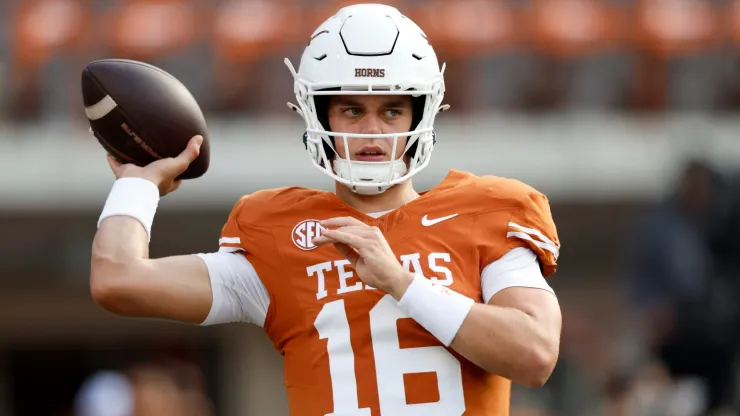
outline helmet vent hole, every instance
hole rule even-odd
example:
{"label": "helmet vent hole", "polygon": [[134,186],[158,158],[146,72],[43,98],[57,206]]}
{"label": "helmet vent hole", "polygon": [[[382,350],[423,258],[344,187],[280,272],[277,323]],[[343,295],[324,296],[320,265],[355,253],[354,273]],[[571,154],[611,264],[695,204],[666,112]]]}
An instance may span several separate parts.
{"label": "helmet vent hole", "polygon": [[325,59],[327,56],[327,54],[324,54],[318,57],[314,57],[317,61],[321,61]]}

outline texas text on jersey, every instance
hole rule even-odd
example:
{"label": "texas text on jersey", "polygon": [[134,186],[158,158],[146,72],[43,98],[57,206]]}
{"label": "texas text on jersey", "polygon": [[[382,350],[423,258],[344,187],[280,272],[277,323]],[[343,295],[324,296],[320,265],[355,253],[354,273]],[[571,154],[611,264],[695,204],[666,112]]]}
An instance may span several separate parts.
{"label": "texas text on jersey", "polygon": [[380,228],[405,268],[477,301],[486,303],[496,291],[509,286],[531,286],[549,289],[545,283],[521,281],[516,282],[486,281],[484,269],[520,246],[535,253],[545,277],[555,272],[559,244],[546,197],[518,181],[487,176],[481,177],[453,170],[441,184],[403,207],[376,218],[361,213],[340,201],[334,193],[299,188],[290,188],[262,191],[243,197],[234,208],[221,234],[221,251],[238,251],[244,254],[266,288],[269,300],[263,324],[265,332],[285,359],[285,381],[292,413],[298,415],[508,415],[510,381],[487,373],[442,344],[398,308],[398,303],[389,295],[361,283],[347,260],[332,246],[314,247],[311,239],[321,233],[320,219],[348,215]]}

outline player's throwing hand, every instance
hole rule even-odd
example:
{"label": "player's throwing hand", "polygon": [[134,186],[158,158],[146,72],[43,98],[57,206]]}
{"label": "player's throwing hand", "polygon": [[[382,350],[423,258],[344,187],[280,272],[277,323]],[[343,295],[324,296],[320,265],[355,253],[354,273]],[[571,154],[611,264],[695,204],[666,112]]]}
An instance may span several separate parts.
{"label": "player's throwing hand", "polygon": [[397,300],[401,298],[413,279],[412,275],[403,268],[390,247],[382,233],[377,227],[370,226],[352,217],[339,217],[326,220],[320,222],[324,229],[319,237],[314,238],[313,242],[318,246],[333,244],[337,249],[353,266],[361,280],[366,284],[384,291],[390,294]]}
{"label": "player's throwing hand", "polygon": [[182,180],[177,178],[185,172],[191,163],[198,157],[203,139],[201,136],[195,136],[188,143],[187,147],[177,157],[160,159],[142,167],[132,164],[123,164],[114,158],[112,155],[108,154],[107,159],[117,179],[128,177],[136,177],[146,179],[154,183],[158,187],[161,197],[178,189],[181,184]]}

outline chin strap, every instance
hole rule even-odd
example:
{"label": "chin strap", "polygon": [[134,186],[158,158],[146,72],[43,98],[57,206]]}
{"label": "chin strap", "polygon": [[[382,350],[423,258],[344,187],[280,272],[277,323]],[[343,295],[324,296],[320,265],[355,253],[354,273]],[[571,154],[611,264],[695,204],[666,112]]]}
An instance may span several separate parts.
{"label": "chin strap", "polygon": [[347,185],[354,193],[370,195],[382,193],[390,187],[390,185],[376,185],[379,183],[384,183],[392,181],[402,177],[406,174],[407,168],[406,163],[402,160],[398,160],[391,162],[373,162],[347,161],[342,159],[338,159],[333,162],[334,173],[341,178],[351,182],[351,185]]}

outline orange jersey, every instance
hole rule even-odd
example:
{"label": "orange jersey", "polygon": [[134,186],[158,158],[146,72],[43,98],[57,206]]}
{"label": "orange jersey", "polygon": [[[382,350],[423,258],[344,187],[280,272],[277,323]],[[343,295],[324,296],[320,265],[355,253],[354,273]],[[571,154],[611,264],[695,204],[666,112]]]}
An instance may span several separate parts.
{"label": "orange jersey", "polygon": [[559,241],[545,195],[517,181],[489,176],[480,177],[453,170],[441,184],[400,208],[376,219],[361,213],[344,203],[333,193],[301,188],[285,188],[258,192],[244,197],[236,204],[222,233],[222,247],[241,248],[258,273],[270,296],[264,331],[284,357],[285,381],[292,415],[308,416],[343,415],[387,416],[392,415],[483,415],[500,416],[509,414],[511,381],[486,372],[441,343],[413,320],[404,315],[392,297],[363,283],[345,258],[331,245],[318,248],[311,241],[321,230],[317,220],[349,215],[380,229],[405,268],[482,303],[480,271],[515,247],[528,247],[537,254],[545,277],[555,272]]}

